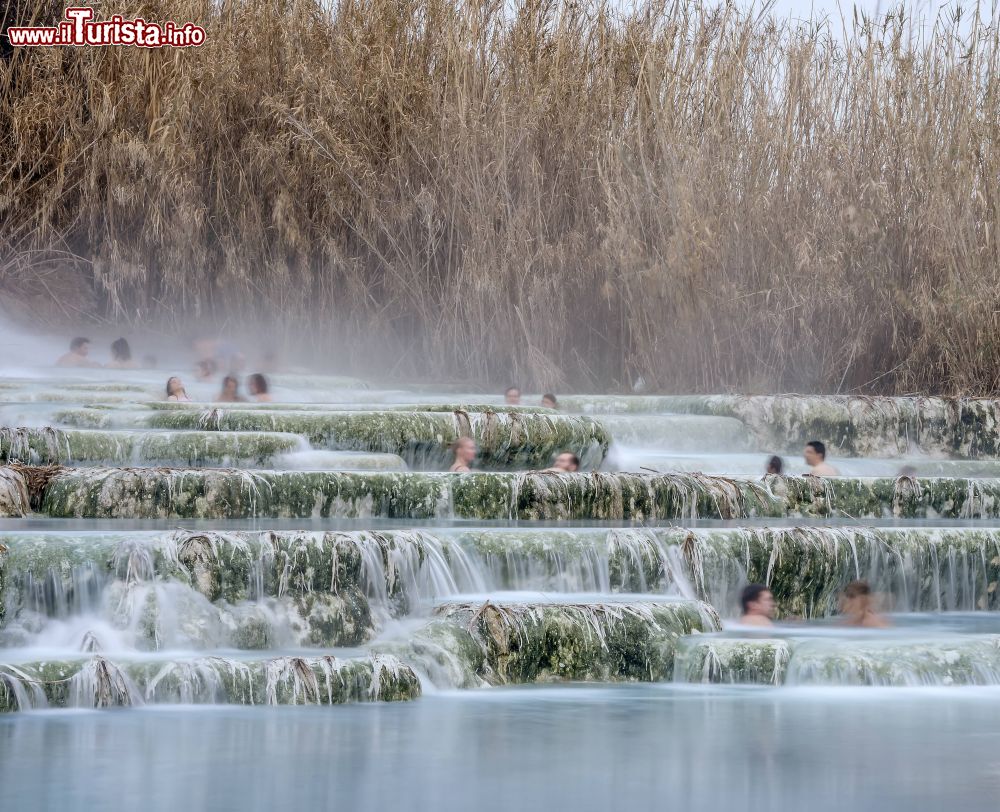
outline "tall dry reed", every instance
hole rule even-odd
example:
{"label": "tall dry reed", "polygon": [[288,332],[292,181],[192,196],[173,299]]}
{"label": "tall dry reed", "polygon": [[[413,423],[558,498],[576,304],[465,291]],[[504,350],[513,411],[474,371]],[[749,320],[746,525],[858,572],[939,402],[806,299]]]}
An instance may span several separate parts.
{"label": "tall dry reed", "polygon": [[338,0],[327,12],[317,0],[99,3],[100,12],[199,22],[208,30],[208,44],[197,50],[39,49],[7,56],[0,70],[0,278],[8,303],[56,302],[62,314],[175,325],[264,325],[277,342],[305,334],[320,357],[361,357],[387,374],[426,375],[568,389],[627,386],[640,377],[656,390],[995,391],[1000,387],[1000,99],[996,27],[946,21],[916,33],[902,15],[800,26],[684,0],[654,3],[624,14],[611,3],[479,0]]}

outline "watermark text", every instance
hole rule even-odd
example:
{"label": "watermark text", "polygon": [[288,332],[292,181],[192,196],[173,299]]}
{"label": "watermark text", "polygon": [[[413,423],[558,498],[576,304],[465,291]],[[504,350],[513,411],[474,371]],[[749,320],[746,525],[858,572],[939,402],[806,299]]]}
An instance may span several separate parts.
{"label": "watermark text", "polygon": [[135,46],[151,48],[170,47],[197,47],[205,42],[205,29],[190,22],[180,23],[166,21],[161,23],[149,22],[141,18],[127,19],[117,14],[104,21],[93,21],[94,11],[88,7],[71,7],[66,9],[63,19],[54,26],[10,26],[7,31],[11,46],[19,47],[86,46]]}

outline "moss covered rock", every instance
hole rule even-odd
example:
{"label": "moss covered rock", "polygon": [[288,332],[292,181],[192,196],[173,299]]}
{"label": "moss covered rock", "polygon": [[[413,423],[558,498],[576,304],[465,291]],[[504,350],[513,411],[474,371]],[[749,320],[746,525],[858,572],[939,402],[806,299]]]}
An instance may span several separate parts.
{"label": "moss covered rock", "polygon": [[259,467],[273,464],[278,457],[300,448],[303,442],[296,435],[258,432],[204,432],[200,431],[160,432],[19,428],[15,429],[0,429],[0,461],[19,461],[29,465],[78,464],[210,466],[229,465],[244,467]]}
{"label": "moss covered rock", "polygon": [[693,636],[683,638],[679,641],[675,663],[675,680],[680,682],[703,683],[780,685],[784,682],[786,669],[791,655],[790,643],[779,639],[735,639],[712,636]]}
{"label": "moss covered rock", "polygon": [[[420,518],[445,517],[546,520],[642,520],[672,518],[738,518],[764,516],[823,516],[919,518],[983,518],[1000,516],[1000,480],[855,478],[768,477],[766,482],[691,474],[506,474],[496,473],[452,474],[409,473],[295,472],[129,468],[68,470],[53,477],[46,488],[41,512],[54,517],[139,518],[359,517]],[[18,510],[17,487],[8,486],[8,501]]]}
{"label": "moss covered rock", "polygon": [[1000,456],[1000,400],[981,398],[809,396],[780,395],[776,396],[694,396],[668,399],[661,405],[667,410],[738,418],[754,432],[761,447],[786,452],[799,451],[806,442],[818,438],[826,444],[831,454],[838,456],[900,456],[917,447],[924,451],[975,458]]}
{"label": "moss covered rock", "polygon": [[1000,635],[954,636],[923,639],[883,636],[877,639],[838,639],[822,638],[792,641],[792,653],[787,668],[786,685],[845,685],[897,687],[975,685],[1000,685]]}
{"label": "moss covered rock", "polygon": [[8,467],[0,467],[0,518],[21,518],[31,512],[29,495],[27,485],[22,474]]}
{"label": "moss covered rock", "polygon": [[420,695],[420,683],[412,670],[390,655],[374,654],[368,657],[343,659],[330,656],[314,658],[286,657],[242,661],[218,657],[177,660],[110,660],[102,656],[52,662],[0,663],[0,711],[26,710],[41,707],[74,707],[93,708],[131,706],[149,703],[213,703],[260,705],[327,705],[353,702],[410,700]]}
{"label": "moss covered rock", "polygon": [[500,684],[563,680],[608,681],[654,681],[669,678],[672,674],[676,641],[681,635],[718,629],[718,617],[711,608],[698,602],[676,601],[668,602],[636,601],[593,604],[550,603],[517,603],[444,604],[439,613],[473,632],[485,654],[482,677],[492,684]]}
{"label": "moss covered rock", "polygon": [[576,452],[585,467],[598,467],[605,457],[610,439],[602,426],[590,418],[532,412],[500,411],[449,412],[357,411],[284,411],[252,409],[234,410],[216,409],[206,412],[181,409],[154,412],[139,418],[140,424],[157,428],[244,432],[248,431],[285,432],[305,436],[315,447],[336,450],[379,452],[397,454],[413,468],[444,468],[451,461],[450,445],[461,436],[473,436],[479,449],[477,464],[481,468],[500,470],[548,466],[556,454],[564,450]]}

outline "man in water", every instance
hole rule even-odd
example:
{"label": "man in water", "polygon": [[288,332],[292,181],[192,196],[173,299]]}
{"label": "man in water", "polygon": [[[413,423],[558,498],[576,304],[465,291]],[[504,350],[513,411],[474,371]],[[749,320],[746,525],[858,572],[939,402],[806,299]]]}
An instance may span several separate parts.
{"label": "man in water", "polygon": [[69,352],[60,357],[56,362],[56,366],[63,367],[84,367],[93,368],[98,367],[101,365],[89,359],[90,339],[83,337],[76,337],[71,340]]}
{"label": "man in water", "polygon": [[475,443],[471,437],[461,437],[453,443],[452,448],[454,455],[454,464],[448,469],[452,472],[470,472],[472,464],[476,458],[477,448]]}
{"label": "man in water", "polygon": [[550,393],[547,393],[542,395],[541,404],[542,408],[558,409],[558,404],[555,395]]}
{"label": "man in water", "polygon": [[552,467],[545,469],[545,472],[564,473],[576,473],[579,469],[580,461],[576,453],[565,451],[558,454]]}
{"label": "man in water", "polygon": [[866,628],[888,628],[890,625],[886,618],[875,611],[873,598],[869,585],[864,581],[853,581],[846,586],[840,598],[839,605],[843,625]]}
{"label": "man in water", "polygon": [[511,406],[517,406],[521,404],[521,394],[519,388],[515,386],[510,386],[505,391],[505,404]]}
{"label": "man in water", "polygon": [[838,470],[826,462],[826,449],[824,443],[818,440],[814,440],[807,443],[804,450],[804,458],[806,463],[810,468],[809,474],[817,476],[839,476]]}
{"label": "man in water", "polygon": [[749,584],[742,591],[740,600],[743,614],[740,619],[741,624],[746,625],[768,627],[772,626],[775,610],[775,605],[772,592],[763,584]]}

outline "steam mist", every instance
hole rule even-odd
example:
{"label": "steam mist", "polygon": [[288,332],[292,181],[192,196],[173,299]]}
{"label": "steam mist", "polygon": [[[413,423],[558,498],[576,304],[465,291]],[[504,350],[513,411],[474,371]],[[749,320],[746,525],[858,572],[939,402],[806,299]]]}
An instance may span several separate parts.
{"label": "steam mist", "polygon": [[157,7],[165,16],[199,21],[209,31],[206,45],[177,54],[126,49],[24,49],[0,63],[0,117],[11,117],[16,137],[0,144],[6,207],[0,207],[0,283],[52,323],[66,323],[55,303],[72,303],[71,321],[147,326],[169,337],[240,330],[310,364],[360,371],[568,391],[628,390],[638,378],[661,391],[991,392],[996,388],[998,204],[991,191],[1000,172],[995,24],[942,17],[934,27],[911,26],[905,15],[853,20],[846,32],[691,2],[652,4],[630,12],[602,2],[497,4],[435,0],[274,3],[249,0],[240,3],[170,2]]}

